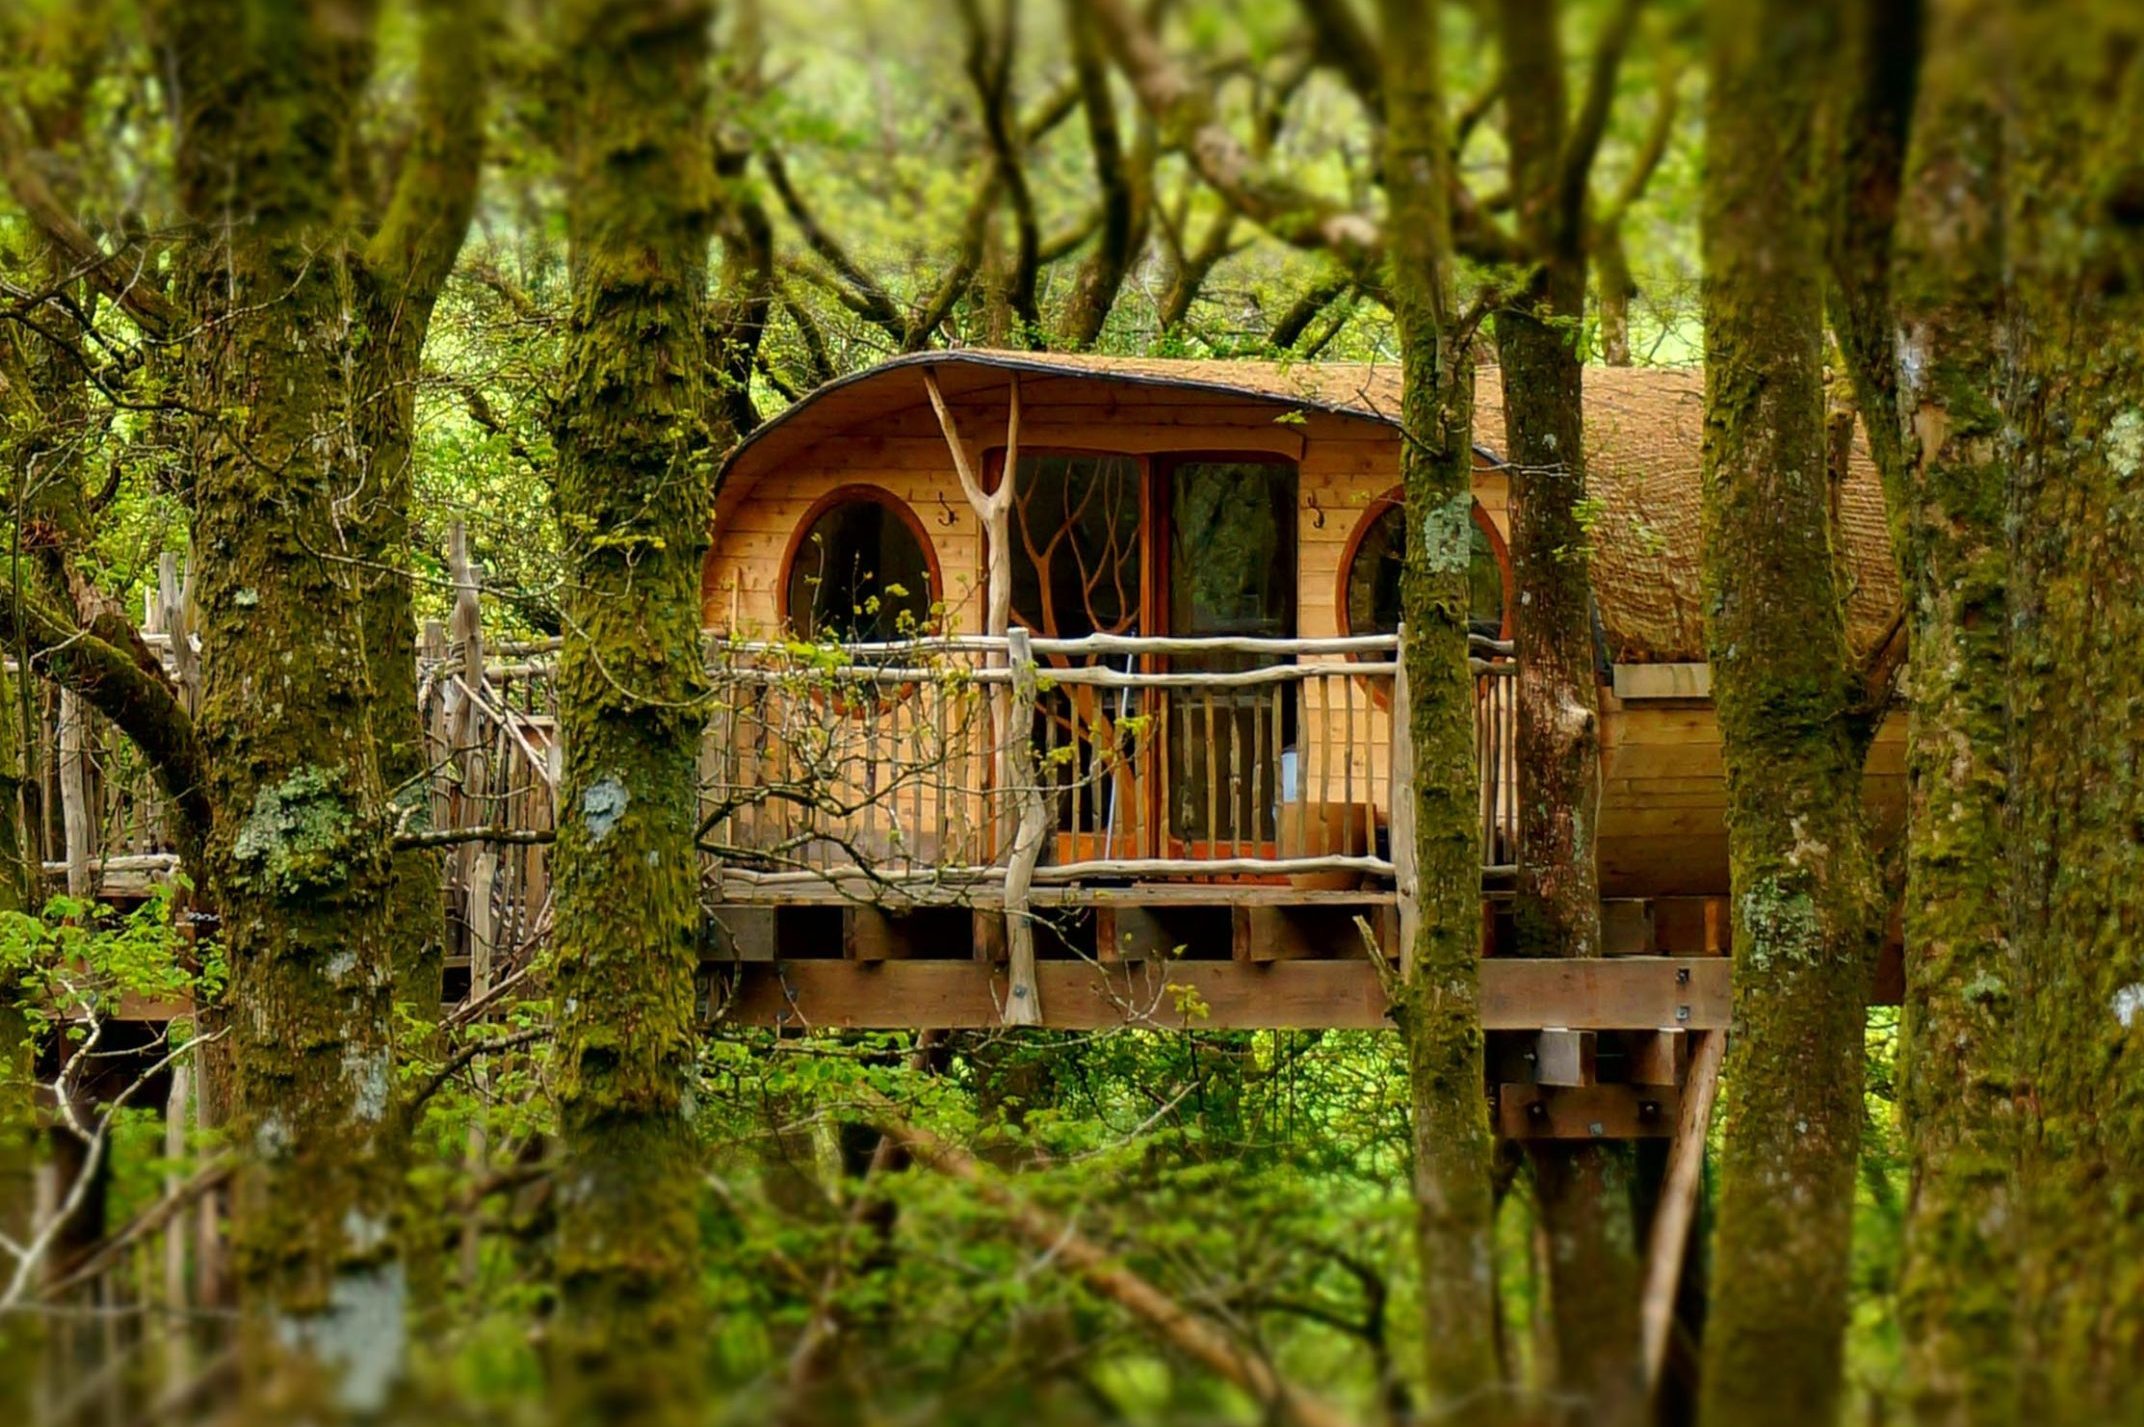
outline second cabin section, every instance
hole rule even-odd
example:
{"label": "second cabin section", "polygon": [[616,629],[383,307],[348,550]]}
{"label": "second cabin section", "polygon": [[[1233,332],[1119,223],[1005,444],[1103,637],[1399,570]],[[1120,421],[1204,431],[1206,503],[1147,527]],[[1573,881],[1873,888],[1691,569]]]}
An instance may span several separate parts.
{"label": "second cabin section", "polygon": [[[904,358],[820,389],[756,432],[723,466],[702,594],[719,708],[702,759],[702,798],[717,958],[738,964],[723,993],[733,1017],[769,1023],[884,1026],[1182,1024],[1313,1027],[1383,1025],[1383,994],[1371,956],[1397,953],[1397,905],[1412,883],[1405,837],[1394,839],[1392,808],[1409,806],[1404,750],[1394,758],[1400,561],[1398,369],[952,352]],[[1697,558],[1700,382],[1692,373],[1588,372],[1589,520],[1605,756],[1600,845],[1611,949],[1640,955],[1581,968],[1498,959],[1498,904],[1525,855],[1516,835],[1515,583],[1507,543],[1510,495],[1493,377],[1480,383],[1470,576],[1489,1028],[1703,1029],[1726,1020],[1725,915],[1724,786],[1703,653]],[[1876,481],[1845,431],[1837,474],[1856,649],[1876,677],[1896,641],[1897,592]],[[1871,755],[1870,801],[1881,826],[1896,823],[1902,792],[1900,732],[1887,726]]]}

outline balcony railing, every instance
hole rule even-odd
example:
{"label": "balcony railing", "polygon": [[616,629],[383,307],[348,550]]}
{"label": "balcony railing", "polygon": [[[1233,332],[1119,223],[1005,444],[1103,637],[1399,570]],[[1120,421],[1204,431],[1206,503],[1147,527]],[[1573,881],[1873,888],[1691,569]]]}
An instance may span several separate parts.
{"label": "balcony railing", "polygon": [[[1042,880],[1220,875],[1391,875],[1392,742],[1397,640],[1390,636],[1316,640],[1127,638],[1031,639],[1017,634],[840,646],[710,641],[711,716],[699,771],[702,846],[733,876],[762,880],[856,873],[896,880],[987,871],[1010,861],[1023,811],[1035,826],[1035,875]],[[553,744],[554,699],[547,656],[487,667],[482,690],[467,690],[457,674],[434,720],[442,766],[463,765],[453,791],[465,800],[500,802],[545,783]],[[1511,851],[1511,699],[1509,649],[1482,641],[1476,669],[1485,862],[1506,865]],[[470,736],[489,746],[475,766],[496,768],[483,791],[470,785]],[[516,823],[520,809],[501,804],[481,820]]]}
{"label": "balcony railing", "polygon": [[[1017,903],[1033,889],[1168,880],[1390,890],[1407,856],[1391,832],[1409,771],[1393,750],[1406,699],[1395,636],[1320,639],[1098,637],[1048,640],[1015,633],[838,646],[709,638],[710,713],[698,768],[699,831],[712,897],[766,901],[829,895]],[[435,636],[419,661],[434,828],[510,829],[524,838],[455,844],[446,871],[464,948],[524,946],[540,937],[549,920],[548,850],[538,839],[556,824],[560,775],[554,641],[472,657]],[[47,841],[69,865],[140,874],[172,862],[159,801],[122,740],[86,713],[80,733],[46,740],[64,753],[42,772],[52,808],[86,787],[81,815],[56,819]],[[1514,666],[1509,645],[1476,639],[1473,653],[1485,873],[1508,872],[1515,861]]]}

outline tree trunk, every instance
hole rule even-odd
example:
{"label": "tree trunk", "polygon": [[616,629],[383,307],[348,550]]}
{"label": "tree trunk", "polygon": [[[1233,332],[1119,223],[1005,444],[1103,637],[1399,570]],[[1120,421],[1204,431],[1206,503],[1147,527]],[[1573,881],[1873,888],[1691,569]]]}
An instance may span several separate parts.
{"label": "tree trunk", "polygon": [[2144,249],[2143,62],[2138,17],[2129,7],[2006,0],[1999,47],[2014,126],[2003,154],[2013,312],[2002,334],[2011,360],[2009,421],[2019,460],[2007,516],[2012,535],[2010,853],[2015,878],[2008,920],[2018,962],[2024,1147],[2021,1168],[2024,1421],[2077,1424],[2144,1420],[2144,1222],[2136,1192],[2144,1145],[2144,848],[2138,829],[2144,802],[2144,664],[2136,656],[2144,635]]}
{"label": "tree trunk", "polygon": [[1596,277],[1602,358],[1606,365],[1620,367],[1632,366],[1629,324],[1631,303],[1637,294],[1635,279],[1630,269],[1621,227],[1617,224],[1601,230],[1596,243]]}
{"label": "tree trunk", "polygon": [[[422,353],[438,295],[461,247],[474,207],[482,148],[484,40],[493,0],[424,0],[415,125],[396,199],[368,246],[354,288],[363,319],[357,342],[359,454],[369,472],[356,529],[369,563],[363,572],[365,641],[378,708],[376,730],[380,775],[397,821],[421,820],[430,808],[429,765],[413,655],[416,634],[411,583],[414,399],[422,374]],[[438,853],[414,849],[394,855],[391,892],[396,998],[422,1023],[435,1020],[440,1003],[446,930]]]}
{"label": "tree trunk", "polygon": [[[1497,315],[1497,330],[1512,497],[1511,550],[1516,583],[1517,741],[1520,871],[1514,911],[1518,955],[1586,957],[1600,954],[1600,896],[1595,843],[1601,772],[1588,539],[1578,516],[1586,493],[1581,358],[1577,343],[1586,295],[1581,219],[1560,203],[1567,137],[1563,55],[1555,0],[1500,0],[1499,15],[1509,161],[1522,242],[1540,260],[1533,283]],[[1640,1272],[1631,1196],[1632,1157],[1628,1145],[1540,1142],[1529,1147],[1536,1198],[1547,1242],[1558,1400],[1574,1418],[1607,1427],[1637,1422],[1645,1408],[1636,1314]]]}
{"label": "tree trunk", "polygon": [[[35,1229],[37,1097],[35,1056],[24,998],[27,990],[17,980],[0,981],[0,1231],[17,1244],[28,1244]],[[17,723],[16,676],[0,675],[0,912],[22,911],[30,905],[28,863],[24,856],[19,813],[24,738]],[[29,1313],[0,1314],[0,1413],[17,1422],[33,1421],[43,1339],[39,1318]]]}
{"label": "tree trunk", "polygon": [[1726,769],[1735,969],[1734,1023],[1714,1274],[1721,1287],[1706,1331],[1702,1418],[1756,1427],[1832,1421],[1836,1412],[1846,1316],[1854,1174],[1862,1132],[1863,1024],[1879,921],[1879,896],[1859,799],[1861,748],[1850,723],[1856,700],[1830,538],[1814,116],[1834,41],[1833,14],[1778,0],[1717,0],[1709,15],[1710,82],[1703,212],[1707,349],[1704,446],[1703,557],[1707,636]]}
{"label": "tree trunk", "polygon": [[373,744],[374,711],[348,508],[363,477],[341,353],[352,339],[346,287],[352,253],[342,228],[351,124],[370,61],[369,37],[280,4],[200,1],[172,15],[181,204],[196,236],[184,252],[180,290],[200,327],[186,353],[189,405],[199,416],[193,432],[193,535],[204,646],[201,727],[214,820],[201,861],[231,966],[237,1132],[254,1153],[236,1199],[239,1272],[257,1351],[249,1360],[290,1369],[255,1376],[263,1411],[377,1411],[401,1372],[404,1281],[391,1228],[400,1194],[399,1136],[394,1123],[387,823]]}
{"label": "tree trunk", "polygon": [[1409,636],[1402,656],[1409,688],[1417,907],[1402,949],[1403,968],[1395,1014],[1408,1048],[1426,1370],[1436,1412],[1478,1413],[1501,1393],[1493,1329],[1491,1137],[1485,1100],[1478,961],[1481,911],[1473,691],[1467,660],[1468,614],[1467,573],[1471,543],[1471,361],[1455,337],[1450,217],[1451,155],[1439,79],[1435,13],[1415,0],[1379,0],[1384,34],[1387,127],[1385,161],[1392,298],[1403,361],[1403,481],[1409,529],[1401,604]]}
{"label": "tree trunk", "polygon": [[1869,323],[1885,339],[1898,336],[1874,357],[1897,373],[1898,406],[1864,397],[1870,423],[1900,418],[1901,466],[1888,491],[1908,609],[1910,710],[1904,931],[1907,980],[1898,1078],[1911,1174],[1899,1295],[1910,1411],[1927,1425],[2016,1421],[2015,1260],[2010,1194],[2015,1149],[2011,1028],[2016,980],[2004,919],[2009,564],[2003,528],[2009,468],[2003,441],[2001,128],[1990,80],[1986,3],[1938,3],[1900,214],[1895,307]]}
{"label": "tree trunk", "polygon": [[698,583],[710,522],[705,289],[714,195],[707,131],[710,5],[690,0],[656,9],[624,0],[574,0],[561,15],[572,85],[567,172],[573,290],[566,393],[558,415],[558,504],[572,591],[559,679],[565,763],[555,873],[561,1127],[566,1155],[557,1260],[561,1299],[554,1340],[563,1422],[695,1423],[703,1378],[697,1211],[700,1157],[693,1117],[694,995],[701,917],[695,832],[697,743],[704,723],[705,667],[699,640]]}

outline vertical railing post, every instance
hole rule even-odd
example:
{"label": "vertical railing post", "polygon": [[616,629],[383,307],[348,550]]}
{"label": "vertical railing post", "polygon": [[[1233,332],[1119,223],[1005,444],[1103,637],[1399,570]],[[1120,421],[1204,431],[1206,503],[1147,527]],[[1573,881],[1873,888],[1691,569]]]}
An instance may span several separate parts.
{"label": "vertical railing post", "polygon": [[[164,1370],[167,1383],[177,1384],[189,1381],[192,1375],[192,1317],[187,1290],[187,1233],[183,1216],[174,1213],[164,1230],[161,1303],[167,1315]],[[183,1057],[172,1064],[165,1110],[164,1150],[167,1163],[163,1188],[169,1198],[183,1182],[178,1168],[184,1161],[188,1142],[192,1065]]]}
{"label": "vertical railing post", "polygon": [[199,678],[198,659],[191,640],[195,619],[192,601],[193,583],[191,568],[183,582],[179,576],[176,552],[166,551],[159,556],[157,596],[160,608],[159,626],[168,639],[172,677],[179,690],[181,701],[191,715],[197,712]]}
{"label": "vertical railing post", "polygon": [[[479,728],[477,700],[483,690],[485,664],[481,622],[480,575],[469,551],[466,524],[457,520],[450,525],[448,544],[449,572],[456,590],[450,625],[451,660],[459,665],[460,700],[449,704],[448,745],[459,775],[458,824],[477,826],[504,819],[504,804],[489,807],[487,769]],[[469,940],[470,998],[479,1001],[491,990],[497,928],[492,906],[498,869],[498,850],[492,845],[469,842],[458,846],[448,863],[461,890],[464,921]],[[488,1136],[481,1118],[473,1119],[466,1131],[465,1163],[473,1181],[482,1179],[488,1158]],[[475,1286],[479,1267],[480,1238],[474,1213],[463,1224],[461,1236],[461,1270],[465,1284]],[[489,1068],[480,1057],[472,1068],[480,1087],[489,1087]]]}
{"label": "vertical railing post", "polygon": [[[448,750],[458,774],[457,825],[482,825],[491,814],[483,805],[486,782],[486,761],[476,732],[480,724],[476,701],[482,692],[485,668],[480,605],[480,576],[470,556],[465,525],[458,520],[450,525],[448,545],[449,572],[456,589],[449,634],[460,683],[459,697],[449,693]],[[471,950],[472,995],[480,995],[489,988],[492,949],[482,931],[490,920],[465,903],[465,915],[472,934]],[[461,844],[451,861],[457,881],[466,893],[472,887],[478,858],[496,854],[474,842]]]}
{"label": "vertical railing post", "polygon": [[58,749],[67,889],[69,897],[87,900],[94,892],[91,867],[92,816],[88,805],[87,747],[88,731],[86,708],[80,696],[71,690],[62,690],[59,697]]}
{"label": "vertical railing post", "polygon": [[1033,713],[1038,696],[1036,667],[1028,630],[1014,626],[1006,635],[1011,682],[1010,709],[1004,726],[1006,791],[1016,825],[1007,860],[1004,896],[1008,958],[1008,996],[1003,1018],[1008,1025],[1040,1025],[1042,1017],[1036,980],[1034,930],[1030,904],[1032,877],[1040,855],[1047,821],[1047,809],[1032,746]]}
{"label": "vertical railing post", "polygon": [[1391,700],[1390,779],[1390,856],[1395,872],[1400,967],[1403,978],[1411,972],[1420,912],[1415,833],[1417,811],[1415,800],[1410,688],[1407,671],[1408,633],[1404,623],[1399,627]]}

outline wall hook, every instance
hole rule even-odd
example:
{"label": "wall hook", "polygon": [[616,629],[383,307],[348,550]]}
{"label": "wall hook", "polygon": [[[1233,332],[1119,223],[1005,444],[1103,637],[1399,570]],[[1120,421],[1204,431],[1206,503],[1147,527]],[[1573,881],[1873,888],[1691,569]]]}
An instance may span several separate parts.
{"label": "wall hook", "polygon": [[1313,491],[1307,498],[1307,507],[1313,515],[1313,528],[1321,530],[1325,528],[1326,516],[1319,503],[1316,495]]}
{"label": "wall hook", "polygon": [[935,492],[935,498],[943,510],[938,522],[943,526],[949,528],[957,524],[957,515],[948,502],[943,492]]}

